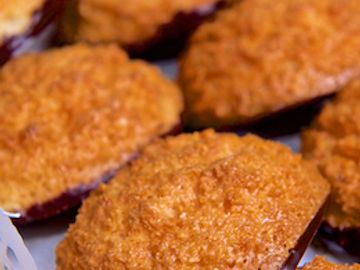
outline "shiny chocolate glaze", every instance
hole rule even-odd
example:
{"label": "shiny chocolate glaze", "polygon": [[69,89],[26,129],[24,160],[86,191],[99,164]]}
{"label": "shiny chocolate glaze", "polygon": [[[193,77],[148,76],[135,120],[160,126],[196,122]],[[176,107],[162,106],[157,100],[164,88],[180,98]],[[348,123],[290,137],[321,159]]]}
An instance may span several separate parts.
{"label": "shiny chocolate glaze", "polygon": [[[19,35],[11,36],[5,39],[0,46],[0,65],[2,65],[14,56],[21,52],[24,52],[28,50],[37,50],[45,47],[49,45],[53,32],[51,27],[55,28],[55,26],[60,18],[63,11],[65,7],[66,0],[46,0],[43,6],[39,10],[35,11],[32,17],[31,22],[27,30],[23,33]],[[46,38],[41,34],[46,31]]]}
{"label": "shiny chocolate glaze", "polygon": [[[86,198],[92,190],[96,188],[102,183],[106,183],[110,181],[117,173],[122,167],[122,165],[120,168],[106,172],[101,177],[97,179],[93,182],[89,184],[83,184],[73,188],[65,191],[57,197],[50,200],[44,203],[40,204],[36,204],[32,206],[24,211],[20,212],[20,217],[12,219],[14,224],[18,225],[22,225],[27,224],[34,221],[43,220],[56,215],[69,209],[71,209],[80,205],[82,200]],[[163,137],[175,135],[179,134],[182,130],[182,125],[180,121],[171,130],[162,136]],[[137,152],[128,157],[127,163],[137,158],[138,154]]]}
{"label": "shiny chocolate glaze", "polygon": [[318,244],[322,245],[324,247],[329,250],[333,253],[339,255],[349,255],[357,257],[357,262],[360,262],[360,227],[354,228],[347,228],[343,229],[337,228],[332,227],[328,222],[323,222],[318,232],[316,239]]}
{"label": "shiny chocolate glaze", "polygon": [[308,226],[303,235],[299,239],[296,245],[293,249],[289,250],[289,256],[281,268],[281,270],[295,270],[303,255],[305,251],[310,244],[322,222],[323,218],[329,204],[330,197],[328,197],[311,222]]}

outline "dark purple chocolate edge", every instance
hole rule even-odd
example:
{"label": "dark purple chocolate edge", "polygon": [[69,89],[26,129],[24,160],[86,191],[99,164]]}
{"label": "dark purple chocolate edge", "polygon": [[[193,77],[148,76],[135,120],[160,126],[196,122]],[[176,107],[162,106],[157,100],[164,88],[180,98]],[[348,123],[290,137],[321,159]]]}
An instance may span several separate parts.
{"label": "dark purple chocolate edge", "polygon": [[298,240],[296,245],[293,249],[289,250],[289,256],[282,266],[280,270],[295,270],[304,254],[307,248],[315,236],[322,222],[325,213],[329,204],[330,196],[328,197],[306,229],[303,235]]}
{"label": "dark purple chocolate edge", "polygon": [[129,53],[131,57],[149,59],[153,60],[158,59],[162,59],[175,56],[179,54],[185,46],[188,37],[205,21],[213,17],[217,10],[224,8],[226,5],[227,0],[219,0],[214,3],[209,4],[196,8],[190,12],[178,12],[172,20],[172,21],[161,26],[153,37],[138,44],[127,45],[125,48]]}
{"label": "dark purple chocolate edge", "polygon": [[116,170],[113,170],[106,173],[101,177],[92,183],[85,185],[85,184],[75,187],[77,188],[69,189],[64,192],[58,197],[46,202],[42,204],[36,204],[31,207],[27,210],[21,214],[20,218],[13,219],[13,223],[16,225],[23,225],[32,222],[32,221],[45,219],[56,215],[66,210],[74,207],[78,205],[84,199],[88,196],[90,192],[97,187],[102,183],[106,183],[112,179],[116,174]]}
{"label": "dark purple chocolate edge", "polygon": [[[18,218],[13,218],[12,220],[14,224],[18,226],[25,225],[32,222],[44,220],[59,214],[67,210],[69,210],[79,206],[83,200],[89,195],[91,191],[95,189],[102,183],[108,183],[117,173],[121,168],[138,157],[138,153],[134,153],[120,168],[116,169],[106,172],[99,178],[89,184],[83,184],[71,189],[65,191],[57,197],[44,203],[40,204],[36,204],[24,211],[20,213],[22,215]],[[174,136],[182,132],[182,124],[180,120],[170,131],[160,137]]]}
{"label": "dark purple chocolate edge", "polygon": [[[259,135],[264,138],[274,139],[274,137],[288,135],[300,132],[304,128],[310,126],[314,118],[321,110],[325,104],[335,96],[335,93],[325,95],[300,103],[296,104],[278,111],[275,111],[267,115],[264,115],[247,123],[234,123],[233,125],[219,126],[213,126],[219,132],[235,132],[241,135],[248,133],[254,133]],[[184,119],[182,120],[185,124],[184,129],[187,132],[192,132],[203,128],[194,128]]]}
{"label": "dark purple chocolate edge", "polygon": [[[188,38],[204,21],[211,19],[218,10],[227,6],[227,0],[218,0],[213,3],[200,6],[189,12],[178,12],[171,21],[160,26],[151,38],[135,44],[130,44],[123,46],[132,58],[140,58],[148,60],[157,60],[175,57],[184,49]],[[55,39],[54,46],[62,46],[69,43],[62,39],[61,29],[58,29],[57,33],[58,37]],[[76,23],[76,18],[74,16],[75,21]]]}
{"label": "dark purple chocolate edge", "polygon": [[356,257],[356,261],[360,263],[360,227],[356,228],[347,228],[343,229],[337,228],[332,227],[328,222],[323,222],[320,228],[316,237],[316,245],[321,246],[325,248],[331,252],[336,255],[348,255]]}
{"label": "dark purple chocolate edge", "polygon": [[29,27],[25,33],[6,38],[4,42],[0,45],[0,65],[2,65],[6,62],[12,57],[14,52],[21,46],[23,42],[30,38],[35,37],[52,24],[56,24],[60,18],[65,7],[66,0],[46,0],[43,6],[32,15],[31,23]]}
{"label": "dark purple chocolate edge", "polygon": [[268,116],[264,116],[248,126],[249,131],[260,135],[265,138],[272,138],[278,136],[287,135],[301,132],[305,128],[311,125],[314,119],[314,116],[318,115],[321,111],[326,103],[335,96],[335,93],[327,94],[327,95],[317,97],[311,100],[308,100],[301,103],[295,104],[287,108],[274,112]]}

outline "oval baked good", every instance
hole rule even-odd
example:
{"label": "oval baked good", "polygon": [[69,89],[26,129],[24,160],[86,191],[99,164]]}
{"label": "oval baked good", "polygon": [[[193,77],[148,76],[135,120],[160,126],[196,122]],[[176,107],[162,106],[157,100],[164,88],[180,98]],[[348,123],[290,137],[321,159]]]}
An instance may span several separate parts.
{"label": "oval baked good", "polygon": [[[57,269],[103,269],[280,269],[288,264],[296,266],[305,248],[314,234],[321,219],[321,208],[325,202],[329,192],[328,183],[323,179],[314,166],[278,143],[263,140],[255,136],[250,135],[242,137],[229,133],[216,133],[210,129],[200,133],[186,134],[159,140],[143,149],[138,159],[120,171],[118,175],[107,185],[102,185],[83,203],[75,222],[57,248]],[[299,257],[294,259],[292,255],[298,252]]]}
{"label": "oval baked good", "polygon": [[168,50],[172,50],[182,44],[182,40],[200,24],[205,19],[212,15],[220,6],[224,0],[154,0],[150,1],[144,0],[121,1],[103,0],[74,0],[70,1],[60,30],[62,38],[66,41],[70,42],[79,41],[85,41],[93,43],[106,42],[116,42],[133,54],[140,54],[155,49],[160,46],[163,53]]}
{"label": "oval baked good", "polygon": [[360,265],[358,264],[351,265],[339,264],[332,263],[327,261],[323,258],[318,256],[313,261],[302,268],[298,269],[305,270],[360,270]]}
{"label": "oval baked good", "polygon": [[359,161],[360,141],[360,81],[354,81],[342,90],[334,100],[326,105],[311,127],[303,133],[302,140],[302,151],[305,157],[313,161],[318,167],[323,176],[328,179],[332,187],[332,201],[331,206],[326,216],[326,223],[322,227],[319,235],[330,248],[332,242],[342,246],[347,251],[355,255],[360,256],[360,169]]}
{"label": "oval baked good", "polygon": [[3,64],[14,56],[33,50],[39,50],[48,47],[54,33],[55,27],[65,7],[65,0],[0,0],[0,64]]}
{"label": "oval baked good", "polygon": [[330,94],[340,89],[350,80],[360,75],[360,53],[357,49],[360,45],[360,6],[358,0],[284,0],[280,1],[264,0],[243,0],[226,10],[219,12],[214,20],[199,27],[191,38],[186,51],[181,59],[179,81],[184,93],[186,105],[185,117],[188,125],[194,127],[224,127],[245,125],[274,113],[290,109]]}
{"label": "oval baked good", "polygon": [[125,52],[112,45],[92,47],[84,45],[77,45],[41,53],[22,56],[7,63],[0,71],[0,207],[9,212],[20,212],[22,216],[21,221],[29,221],[53,215],[75,204],[102,181],[107,181],[118,169],[135,156],[139,149],[158,137],[170,132],[179,125],[181,112],[183,107],[181,92],[174,84],[161,75],[159,70],[141,61],[130,61]]}

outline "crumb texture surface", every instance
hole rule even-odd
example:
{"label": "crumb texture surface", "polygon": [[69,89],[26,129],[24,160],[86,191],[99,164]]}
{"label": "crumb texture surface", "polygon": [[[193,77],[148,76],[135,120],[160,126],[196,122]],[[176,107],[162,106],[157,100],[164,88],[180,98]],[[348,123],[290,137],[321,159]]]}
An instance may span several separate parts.
{"label": "crumb texture surface", "polygon": [[209,130],[199,133],[187,134],[160,140],[146,147],[136,161],[122,170],[116,178],[108,185],[103,185],[93,193],[84,203],[75,222],[71,227],[57,249],[57,270],[88,269],[226,269],[272,270],[279,269],[289,255],[289,250],[293,247],[323,203],[329,191],[329,186],[312,164],[302,160],[300,155],[295,155],[287,147],[249,135],[241,138],[234,134],[219,134]]}
{"label": "crumb texture surface", "polygon": [[179,82],[183,89],[187,106],[186,117],[189,124],[196,127],[211,126],[224,126],[244,124],[278,111],[305,103],[338,90],[352,78],[359,76],[360,70],[360,53],[357,49],[360,45],[360,6],[358,0],[284,0],[280,1],[264,0],[242,0],[231,8],[219,13],[215,20],[199,27],[189,42],[189,48],[181,59]]}
{"label": "crumb texture surface", "polygon": [[313,124],[311,128],[304,132],[302,138],[302,151],[306,157],[317,164],[322,174],[331,182],[333,198],[332,204],[327,215],[327,221],[334,227],[360,227],[360,165],[359,161],[360,141],[360,81],[355,81],[348,85],[332,102],[328,103]]}
{"label": "crumb texture surface", "polygon": [[130,61],[125,53],[115,46],[106,46],[90,47],[83,45],[77,45],[43,53],[26,55],[8,62],[0,72],[0,207],[10,211],[22,211],[36,204],[40,204],[57,197],[67,190],[83,184],[91,184],[105,173],[117,169],[127,161],[143,146],[155,138],[170,131],[178,124],[182,105],[181,93],[175,85],[163,77],[158,70],[140,61]]}
{"label": "crumb texture surface", "polygon": [[325,260],[324,258],[320,257],[316,257],[313,261],[304,267],[297,270],[360,270],[360,266],[359,264],[353,265],[337,264],[331,263]]}
{"label": "crumb texture surface", "polygon": [[63,30],[65,39],[72,41],[76,41],[80,40],[92,42],[104,42],[115,41],[124,46],[136,45],[152,38],[161,26],[171,22],[178,12],[188,13],[196,9],[206,8],[207,5],[211,5],[217,2],[217,0],[133,0],[75,0],[69,8],[67,16],[64,17]]}

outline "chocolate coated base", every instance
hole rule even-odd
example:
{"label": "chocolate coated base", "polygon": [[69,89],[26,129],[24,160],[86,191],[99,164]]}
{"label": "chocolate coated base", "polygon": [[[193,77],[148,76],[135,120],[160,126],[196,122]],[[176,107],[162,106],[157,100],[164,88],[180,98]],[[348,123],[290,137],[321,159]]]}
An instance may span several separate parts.
{"label": "chocolate coated base", "polygon": [[348,228],[344,229],[334,228],[328,223],[324,222],[321,226],[318,233],[316,238],[317,242],[330,251],[335,254],[340,255],[349,255],[357,257],[359,259],[356,261],[360,262],[360,227],[356,228]]}
{"label": "chocolate coated base", "polygon": [[21,214],[20,218],[13,219],[13,223],[17,225],[21,225],[29,223],[36,220],[40,220],[45,219],[49,217],[54,216],[68,209],[78,206],[81,201],[87,197],[92,190],[102,183],[108,182],[112,177],[116,175],[116,171],[112,171],[105,174],[100,178],[94,182],[90,184],[86,185],[80,185],[75,188],[67,190],[58,197],[46,202],[47,203],[33,205],[32,207],[25,211],[20,213]]}
{"label": "chocolate coated base", "polygon": [[[41,204],[36,204],[24,211],[20,213],[20,218],[13,218],[13,223],[17,225],[23,225],[34,221],[46,219],[50,217],[54,216],[64,211],[75,207],[80,205],[81,201],[87,197],[91,191],[98,187],[102,183],[106,183],[110,181],[116,174],[118,170],[113,170],[108,172],[107,172],[98,179],[91,183],[86,185],[80,185],[76,187],[65,191],[57,197],[46,202]],[[176,135],[180,133],[182,129],[182,125],[180,121],[179,123],[174,126],[173,129],[162,136],[163,137],[170,135]],[[138,153],[134,153],[133,155],[129,156],[127,162],[134,160],[138,155]]]}
{"label": "chocolate coated base", "polygon": [[[260,135],[262,137],[272,139],[277,136],[280,136],[298,133],[304,128],[309,126],[313,122],[314,118],[321,110],[326,102],[332,98],[335,94],[330,94],[325,96],[319,97],[312,100],[297,104],[279,111],[277,111],[250,121],[246,123],[217,127],[213,127],[220,132],[236,132],[240,134],[253,133]],[[184,129],[189,132],[192,131],[200,129],[198,128],[194,128],[190,125],[187,125],[184,119],[185,125]]]}
{"label": "chocolate coated base", "polygon": [[199,26],[205,21],[213,17],[216,11],[226,6],[226,0],[218,0],[217,2],[199,7],[189,12],[180,12],[168,23],[161,26],[153,37],[138,44],[127,45],[125,48],[132,57],[140,57],[148,59],[158,59],[172,57],[178,54],[185,46],[187,39],[196,29]]}
{"label": "chocolate coated base", "polygon": [[311,222],[302,236],[301,236],[296,245],[293,249],[289,250],[289,256],[281,268],[281,270],[295,270],[302,257],[305,252],[305,251],[310,244],[316,233],[321,224],[324,215],[327,209],[329,202],[329,197],[325,202],[319,210],[312,221]]}
{"label": "chocolate coated base", "polygon": [[[29,51],[38,49],[43,48],[49,45],[51,40],[51,36],[55,31],[49,31],[51,26],[55,27],[60,18],[65,7],[66,0],[46,0],[43,6],[33,14],[30,26],[24,33],[6,38],[0,46],[0,65],[2,65],[14,56],[21,52]],[[47,38],[41,34],[46,31]]]}

